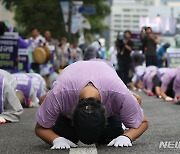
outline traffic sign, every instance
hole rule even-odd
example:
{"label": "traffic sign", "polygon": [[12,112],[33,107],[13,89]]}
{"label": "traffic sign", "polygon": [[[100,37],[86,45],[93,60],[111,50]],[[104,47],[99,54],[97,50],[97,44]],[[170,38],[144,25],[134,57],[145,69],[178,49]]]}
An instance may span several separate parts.
{"label": "traffic sign", "polygon": [[79,13],[86,14],[96,14],[96,8],[93,6],[83,6],[79,8]]}

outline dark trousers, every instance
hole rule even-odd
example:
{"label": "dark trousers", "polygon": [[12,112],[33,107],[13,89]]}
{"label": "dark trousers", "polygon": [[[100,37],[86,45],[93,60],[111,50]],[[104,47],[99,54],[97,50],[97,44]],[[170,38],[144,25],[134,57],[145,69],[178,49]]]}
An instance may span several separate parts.
{"label": "dark trousers", "polygon": [[171,97],[174,98],[175,97],[175,93],[173,89],[174,79],[175,79],[174,77],[168,85],[168,87],[166,91],[166,95]]}
{"label": "dark trousers", "polygon": [[126,61],[120,61],[119,59],[118,63],[119,67],[119,74],[118,72],[119,76],[124,83],[125,84],[127,85],[128,81],[129,73],[130,66],[130,62]]}
{"label": "dark trousers", "polygon": [[152,65],[157,66],[158,64],[157,56],[146,56],[146,66],[148,66]]}
{"label": "dark trousers", "polygon": [[35,73],[39,73],[40,71],[39,64],[37,63],[31,63],[31,70],[32,68]]}
{"label": "dark trousers", "polygon": [[[124,133],[124,131],[122,127],[122,122],[120,121],[118,116],[112,116],[114,117],[109,117],[107,120],[107,125],[102,132],[102,133],[99,139],[98,143],[102,144],[106,144],[108,143],[115,138]],[[57,120],[55,124],[52,129],[54,132],[60,136],[70,140],[75,143],[77,143],[79,140],[74,128],[72,124],[72,120],[68,118],[63,115],[60,115]]]}

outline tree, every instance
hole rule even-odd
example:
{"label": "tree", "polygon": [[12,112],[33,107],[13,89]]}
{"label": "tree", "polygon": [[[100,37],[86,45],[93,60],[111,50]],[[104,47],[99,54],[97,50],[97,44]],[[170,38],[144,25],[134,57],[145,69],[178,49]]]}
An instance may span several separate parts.
{"label": "tree", "polygon": [[17,23],[17,29],[19,30],[18,26],[24,29],[23,33],[26,37],[29,34],[30,30],[34,28],[38,28],[42,34],[45,30],[50,30],[52,33],[54,37],[59,38],[63,36],[66,36],[64,23],[63,20],[62,14],[59,3],[59,0],[49,0],[38,0],[40,1],[34,0],[15,0],[17,1],[11,0],[2,0],[5,5],[7,9],[11,10],[14,9],[15,13],[15,20]]}
{"label": "tree", "polygon": [[[67,34],[65,28],[65,24],[63,18],[62,11],[60,7],[60,0],[38,0],[40,1],[34,0],[0,0],[1,1],[5,4],[6,8],[10,10],[14,9],[15,13],[15,20],[17,24],[17,27],[18,31],[22,31],[23,28],[23,33],[26,37],[29,33],[32,28],[37,28],[41,31],[39,32],[43,32],[46,30],[50,30],[52,33],[54,37],[59,38],[63,36],[67,36]],[[92,29],[85,32],[91,34],[100,33],[105,29],[108,27],[103,24],[103,19],[110,13],[110,9],[109,8],[104,2],[104,0],[83,0],[85,5],[86,4],[90,4],[95,6],[96,10],[96,14],[94,15],[85,15],[88,19],[90,22]],[[71,1],[73,0],[68,0]]]}

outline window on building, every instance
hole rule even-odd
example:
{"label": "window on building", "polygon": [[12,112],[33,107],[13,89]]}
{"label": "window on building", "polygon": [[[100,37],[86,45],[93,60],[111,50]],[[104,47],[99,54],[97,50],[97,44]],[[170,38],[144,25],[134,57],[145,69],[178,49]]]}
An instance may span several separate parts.
{"label": "window on building", "polygon": [[133,15],[133,17],[137,18],[141,17],[138,15]]}
{"label": "window on building", "polygon": [[125,30],[126,29],[130,28],[130,26],[128,25],[124,25]]}
{"label": "window on building", "polygon": [[139,26],[133,26],[134,29],[139,29]]}
{"label": "window on building", "polygon": [[114,28],[120,28],[122,26],[120,25],[114,25]]}
{"label": "window on building", "polygon": [[136,9],[136,12],[140,12],[140,10],[138,9]]}
{"label": "window on building", "polygon": [[130,17],[130,15],[124,15],[125,19],[126,18]]}
{"label": "window on building", "polygon": [[123,9],[123,12],[130,12],[132,10],[128,9]]}
{"label": "window on building", "polygon": [[129,20],[123,20],[124,23],[129,23],[131,21]]}
{"label": "window on building", "polygon": [[139,23],[139,20],[133,20],[133,23]]}
{"label": "window on building", "polygon": [[118,19],[115,20],[113,21],[118,23],[122,21],[120,20],[116,20]]}
{"label": "window on building", "polygon": [[146,9],[141,9],[142,12],[148,12],[148,10]]}
{"label": "window on building", "polygon": [[121,15],[119,14],[114,14],[114,17],[121,17]]}

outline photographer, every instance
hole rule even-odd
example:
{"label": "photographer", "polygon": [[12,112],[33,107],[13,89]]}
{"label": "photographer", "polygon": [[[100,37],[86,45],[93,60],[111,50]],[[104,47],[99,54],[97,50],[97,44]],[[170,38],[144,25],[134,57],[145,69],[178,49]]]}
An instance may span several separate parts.
{"label": "photographer", "polygon": [[160,43],[156,36],[154,35],[152,30],[151,27],[143,27],[141,31],[141,39],[143,46],[143,50],[145,55],[146,61],[146,66],[152,65],[157,66],[157,62],[158,64],[157,60],[156,45],[159,44],[160,44]]}
{"label": "photographer", "polygon": [[131,32],[128,30],[127,29],[124,33],[124,35],[123,39],[118,39],[117,42],[117,49],[118,53],[117,56],[119,68],[119,75],[123,82],[127,85],[128,81],[128,75],[130,67],[131,59],[130,53],[131,53],[133,45],[133,42],[130,40],[131,36]]}

